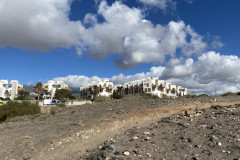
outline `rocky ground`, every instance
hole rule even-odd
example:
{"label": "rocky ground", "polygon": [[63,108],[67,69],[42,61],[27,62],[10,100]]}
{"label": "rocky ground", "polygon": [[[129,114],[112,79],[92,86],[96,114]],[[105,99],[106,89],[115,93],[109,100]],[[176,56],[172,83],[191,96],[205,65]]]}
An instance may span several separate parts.
{"label": "rocky ground", "polygon": [[135,127],[124,132],[114,137],[110,140],[105,142],[96,149],[91,151],[81,159],[110,159],[114,160],[133,159],[201,159],[228,159],[236,160],[240,159],[240,104],[221,107],[223,106],[213,106],[209,109],[195,110],[185,110],[166,118],[161,119],[160,121],[151,123],[148,127]]}
{"label": "rocky ground", "polygon": [[[161,99],[149,96],[129,96],[122,99],[62,108],[57,108],[49,113],[45,113],[40,115],[19,117],[0,124],[0,159],[104,159],[189,159],[235,159],[240,158],[239,125],[239,105],[234,104],[240,104],[240,96],[218,96],[210,97],[206,96],[194,97],[190,96],[173,99],[165,98]],[[191,108],[194,110],[184,111],[177,114],[176,113],[182,110]],[[223,108],[215,105],[231,105]],[[213,105],[210,109],[201,110],[201,108],[207,108]]]}

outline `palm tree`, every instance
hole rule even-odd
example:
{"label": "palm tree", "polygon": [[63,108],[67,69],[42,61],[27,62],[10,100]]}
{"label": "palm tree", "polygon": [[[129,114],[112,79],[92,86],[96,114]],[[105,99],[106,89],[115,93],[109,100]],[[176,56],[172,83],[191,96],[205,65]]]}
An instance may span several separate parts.
{"label": "palm tree", "polygon": [[38,95],[38,97],[37,101],[39,104],[39,100],[40,94],[41,94],[43,90],[43,86],[41,82],[40,82],[36,83],[36,85],[34,87],[35,93],[39,94]]}
{"label": "palm tree", "polygon": [[122,91],[123,87],[124,86],[118,86],[117,89],[118,92]]}
{"label": "palm tree", "polygon": [[98,86],[97,85],[93,85],[92,90],[93,98],[95,101],[96,96],[99,94],[100,90]]}

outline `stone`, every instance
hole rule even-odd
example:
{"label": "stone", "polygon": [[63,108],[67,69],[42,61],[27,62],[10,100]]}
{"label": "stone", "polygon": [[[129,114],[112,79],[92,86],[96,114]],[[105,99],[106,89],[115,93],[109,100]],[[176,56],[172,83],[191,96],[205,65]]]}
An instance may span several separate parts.
{"label": "stone", "polygon": [[147,137],[143,140],[148,141],[150,140],[150,137]]}
{"label": "stone", "polygon": [[131,154],[127,151],[125,151],[124,153],[123,151],[123,155],[128,156]]}
{"label": "stone", "polygon": [[147,156],[151,158],[152,157],[150,153],[147,153]]}
{"label": "stone", "polygon": [[136,140],[139,138],[136,136],[131,139]]}
{"label": "stone", "polygon": [[150,135],[150,132],[144,132],[144,135]]}
{"label": "stone", "polygon": [[194,111],[192,110],[185,110],[184,115],[187,117],[193,117],[194,113]]}

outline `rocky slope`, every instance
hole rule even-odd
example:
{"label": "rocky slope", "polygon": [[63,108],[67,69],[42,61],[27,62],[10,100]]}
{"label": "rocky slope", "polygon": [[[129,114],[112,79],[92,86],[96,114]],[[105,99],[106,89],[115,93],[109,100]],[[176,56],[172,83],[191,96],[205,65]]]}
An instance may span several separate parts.
{"label": "rocky slope", "polygon": [[[182,97],[174,99],[165,98],[161,99],[147,96],[129,96],[119,100],[114,100],[103,102],[63,108],[58,108],[53,112],[35,116],[29,116],[19,117],[0,124],[0,159],[83,159],[90,158],[94,159],[97,157],[101,159],[108,158],[138,159],[141,158],[168,158],[170,155],[174,159],[176,155],[183,156],[187,155],[186,159],[205,155],[209,152],[209,156],[213,157],[219,152],[232,158],[238,158],[237,155],[238,144],[236,144],[239,134],[239,128],[235,127],[240,124],[237,118],[239,115],[238,105],[232,105],[236,103],[240,105],[240,96],[218,96],[210,97],[206,96],[194,97]],[[200,108],[207,108],[213,105],[230,105],[234,108],[226,107],[232,111],[225,109],[221,110],[220,114],[213,114]],[[198,112],[192,111],[193,115],[188,116],[188,112],[174,115],[169,118],[166,117],[185,109],[191,109],[199,108]],[[220,134],[221,129],[216,126],[225,127],[229,127],[229,131],[225,130]],[[213,135],[217,137],[218,141],[214,142],[210,140]],[[220,149],[215,152],[210,146],[215,146]],[[226,146],[225,138],[233,144]],[[218,113],[218,109],[211,108],[212,112]],[[189,148],[193,148],[196,152],[188,152]],[[229,134],[236,137],[229,138]],[[233,116],[236,121],[231,121]],[[206,141],[207,147],[203,147]],[[226,111],[230,112],[224,116]],[[221,138],[218,134],[225,136]],[[193,139],[199,135],[199,138]],[[97,148],[102,145],[101,149]],[[222,120],[218,120],[219,116]],[[181,151],[186,149],[186,152]],[[164,116],[166,118],[161,120]],[[106,141],[105,145],[102,144]]]}
{"label": "rocky slope", "polygon": [[160,121],[151,123],[148,127],[135,127],[124,132],[114,137],[110,140],[101,145],[95,150],[91,151],[81,159],[112,159],[116,160],[127,159],[233,159],[240,159],[240,104],[221,107],[223,106],[213,106],[209,109],[195,110],[185,110],[166,118],[161,119]]}

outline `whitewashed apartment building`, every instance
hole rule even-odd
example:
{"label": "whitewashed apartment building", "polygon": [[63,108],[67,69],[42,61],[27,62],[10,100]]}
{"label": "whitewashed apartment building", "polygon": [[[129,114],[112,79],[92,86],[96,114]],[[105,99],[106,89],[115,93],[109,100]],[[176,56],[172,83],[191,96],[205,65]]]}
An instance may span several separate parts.
{"label": "whitewashed apartment building", "polygon": [[43,98],[46,99],[53,99],[53,98],[55,95],[56,90],[59,89],[68,89],[68,84],[66,84],[62,81],[58,81],[56,82],[51,80],[47,82],[48,83],[43,84]]}
{"label": "whitewashed apartment building", "polygon": [[108,81],[110,80],[104,79],[98,79],[100,80],[93,81],[87,84],[82,86],[81,88],[80,86],[80,97],[86,99],[92,99],[93,97],[93,93],[92,93],[94,86],[97,86],[99,91],[99,94],[96,96],[102,96],[111,97],[113,94],[113,82]]}
{"label": "whitewashed apartment building", "polygon": [[[170,83],[168,83],[163,80],[158,80],[158,78],[147,77],[144,79],[139,80],[128,82],[129,83],[124,83],[124,85],[119,85],[114,87],[114,91],[119,93],[119,94],[123,96],[128,95],[134,95],[143,93],[149,93],[153,95],[156,95],[160,97],[166,96],[170,97],[174,97],[183,96],[189,94],[187,88],[182,88],[184,87],[174,85]],[[122,88],[121,90],[119,89]]]}
{"label": "whitewashed apartment building", "polygon": [[113,92],[117,92],[119,94],[123,96],[128,95],[134,95],[144,93],[148,93],[162,97],[164,96],[173,97],[183,96],[189,94],[187,88],[182,88],[184,87],[174,85],[170,83],[168,83],[163,80],[158,80],[158,78],[145,77],[147,78],[143,79],[142,79],[129,82],[122,85],[113,85],[113,82],[109,82],[108,80],[103,81],[103,80],[94,81],[85,85],[82,87],[80,87],[80,96],[81,98],[90,99],[92,98],[91,88],[95,85],[96,85],[101,89],[99,95],[104,96],[111,97],[113,94]]}
{"label": "whitewashed apartment building", "polygon": [[13,100],[16,96],[17,97],[19,89],[20,90],[26,90],[23,88],[23,84],[18,84],[20,83],[16,80],[11,80],[11,82],[12,83],[8,84],[8,80],[0,80],[0,97],[5,98],[9,98]]}

